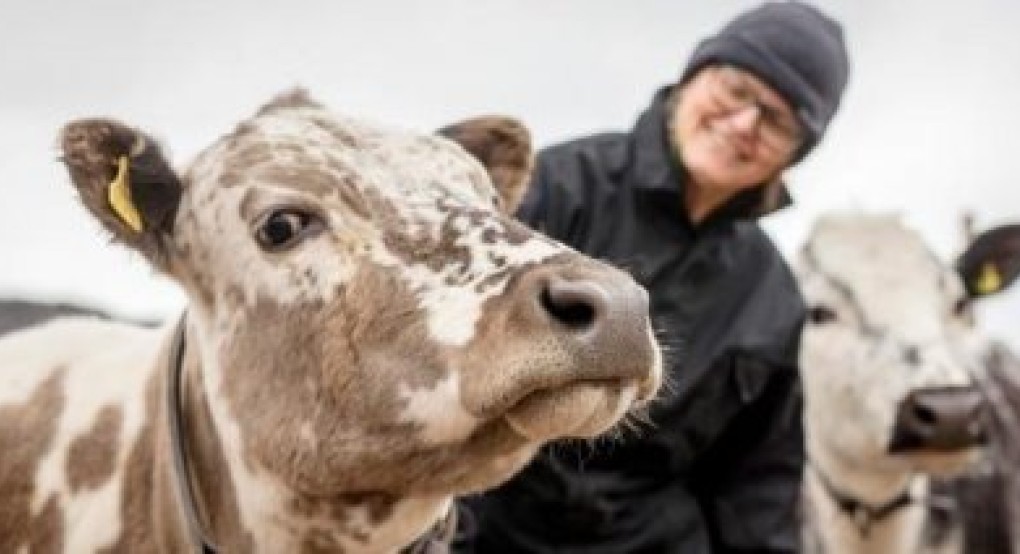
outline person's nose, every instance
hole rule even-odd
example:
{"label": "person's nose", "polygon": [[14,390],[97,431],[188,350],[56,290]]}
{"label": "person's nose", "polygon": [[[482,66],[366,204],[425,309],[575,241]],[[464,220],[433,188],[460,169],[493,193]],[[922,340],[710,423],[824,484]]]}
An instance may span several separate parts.
{"label": "person's nose", "polygon": [[751,136],[755,134],[759,123],[761,114],[760,109],[756,104],[752,103],[741,108],[731,116],[731,123],[735,131],[744,136]]}

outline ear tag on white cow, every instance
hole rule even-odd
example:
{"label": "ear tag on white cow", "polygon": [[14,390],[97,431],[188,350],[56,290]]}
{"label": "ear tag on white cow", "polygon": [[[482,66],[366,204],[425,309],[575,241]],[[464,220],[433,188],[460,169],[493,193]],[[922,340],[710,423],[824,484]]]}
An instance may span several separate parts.
{"label": "ear tag on white cow", "polygon": [[137,233],[142,231],[142,219],[131,197],[129,185],[129,160],[127,156],[121,156],[118,160],[117,174],[108,187],[108,200],[110,205],[121,220]]}
{"label": "ear tag on white cow", "polygon": [[979,294],[984,295],[991,294],[999,291],[1002,285],[1002,279],[1001,274],[995,264],[987,262],[982,265],[980,274],[975,283],[975,289]]}

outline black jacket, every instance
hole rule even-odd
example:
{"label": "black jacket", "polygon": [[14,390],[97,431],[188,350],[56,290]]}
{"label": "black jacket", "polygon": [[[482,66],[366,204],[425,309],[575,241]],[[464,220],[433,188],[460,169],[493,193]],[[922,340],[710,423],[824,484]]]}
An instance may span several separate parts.
{"label": "black jacket", "polygon": [[582,252],[627,268],[651,293],[653,322],[666,349],[668,386],[649,413],[654,425],[619,441],[554,446],[544,450],[526,470],[499,489],[463,501],[461,539],[455,551],[487,553],[506,552],[618,553],[629,552],[793,552],[797,546],[796,507],[804,454],[800,418],[802,401],[796,367],[799,333],[804,313],[803,302],[787,264],[755,221],[762,211],[761,189],[739,195],[695,228],[681,209],[685,178],[668,145],[665,120],[667,89],[663,89],[630,133],[602,134],[551,147],[539,154],[534,182],[520,214],[530,225]]}

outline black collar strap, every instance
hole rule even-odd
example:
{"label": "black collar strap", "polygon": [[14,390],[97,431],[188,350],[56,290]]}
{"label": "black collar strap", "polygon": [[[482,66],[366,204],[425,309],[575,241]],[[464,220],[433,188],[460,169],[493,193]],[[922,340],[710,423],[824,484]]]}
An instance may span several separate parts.
{"label": "black collar strap", "polygon": [[868,536],[873,525],[891,515],[900,509],[915,503],[915,499],[911,496],[909,486],[901,493],[887,502],[877,506],[872,505],[855,497],[838,490],[819,468],[814,464],[809,462],[809,465],[823,486],[838,508],[854,522],[863,536]]}
{"label": "black collar strap", "polygon": [[204,530],[198,515],[195,495],[188,463],[189,458],[188,443],[184,436],[184,416],[182,408],[180,392],[187,332],[186,313],[183,313],[178,321],[173,338],[168,366],[166,386],[171,455],[171,479],[178,503],[183,513],[193,551],[202,554],[215,554],[217,549]]}

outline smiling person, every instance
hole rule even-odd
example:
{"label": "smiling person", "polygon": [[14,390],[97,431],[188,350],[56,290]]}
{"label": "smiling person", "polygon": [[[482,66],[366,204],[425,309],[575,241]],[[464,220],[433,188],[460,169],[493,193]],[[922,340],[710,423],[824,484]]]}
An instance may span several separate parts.
{"label": "smiling person", "polygon": [[666,346],[672,387],[650,410],[651,423],[635,438],[592,445],[559,445],[542,452],[533,464],[503,487],[465,501],[457,552],[612,553],[795,552],[798,545],[796,510],[804,458],[797,353],[805,306],[787,264],[758,224],[758,219],[790,203],[782,172],[802,160],[819,143],[839,104],[847,79],[849,61],[840,24],[813,7],[796,2],[768,3],[740,15],[697,47],[675,83],[660,89],[631,132],[601,134],[546,148],[539,156],[533,185],[519,215],[530,225],[583,252],[627,267],[650,292],[652,316]]}

